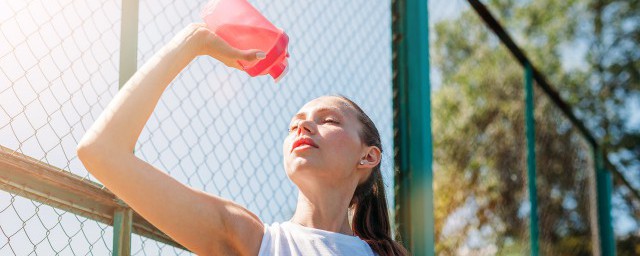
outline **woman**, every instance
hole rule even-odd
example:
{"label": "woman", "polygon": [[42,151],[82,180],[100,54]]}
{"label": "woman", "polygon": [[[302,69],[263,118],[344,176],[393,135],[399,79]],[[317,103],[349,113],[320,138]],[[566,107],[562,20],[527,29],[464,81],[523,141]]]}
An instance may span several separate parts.
{"label": "woman", "polygon": [[[132,153],[139,135],[165,89],[183,68],[197,56],[208,55],[233,68],[241,69],[237,60],[255,62],[265,57],[265,53],[255,50],[240,50],[232,48],[208,30],[204,24],[192,24],[183,30],[137,71],[118,93],[82,139],[77,150],[78,156],[89,172],[142,216],[179,243],[198,255],[337,255],[407,255],[406,249],[390,238],[390,228],[380,169],[381,149],[380,136],[372,121],[355,103],[341,96],[321,97],[306,104],[291,121],[290,131],[283,144],[284,165],[287,174],[299,189],[297,208],[290,221],[265,226],[254,213],[233,202],[192,188],[177,181],[164,172],[138,158]],[[353,213],[352,225],[349,221],[349,209]]]}

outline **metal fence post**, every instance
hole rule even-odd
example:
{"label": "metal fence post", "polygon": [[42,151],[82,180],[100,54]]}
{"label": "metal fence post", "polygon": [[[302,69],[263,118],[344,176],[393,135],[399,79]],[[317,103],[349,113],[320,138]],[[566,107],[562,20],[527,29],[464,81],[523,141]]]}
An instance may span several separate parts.
{"label": "metal fence post", "polygon": [[537,256],[539,247],[538,244],[538,236],[539,232],[538,227],[538,214],[537,199],[536,176],[536,163],[535,140],[535,129],[534,106],[534,102],[533,79],[531,66],[527,63],[524,68],[525,74],[524,78],[525,96],[525,127],[527,147],[527,163],[528,185],[530,208],[530,251],[532,256]]}
{"label": "metal fence post", "polygon": [[395,0],[393,4],[393,63],[394,75],[393,79],[394,89],[394,120],[395,162],[399,171],[396,175],[397,192],[397,220],[404,244],[414,255],[435,255],[434,236],[433,178],[432,169],[431,104],[430,98],[428,22],[427,1],[411,0]]}
{"label": "metal fence post", "polygon": [[[119,82],[119,89],[123,86],[135,72],[137,68],[137,56],[138,24],[139,0],[122,0],[121,34],[120,51]],[[113,249],[112,254],[115,256],[127,256],[131,255],[131,237],[133,217],[133,211],[129,208],[122,208],[114,211],[114,220]]]}
{"label": "metal fence post", "polygon": [[616,254],[615,249],[615,240],[613,231],[611,214],[612,178],[611,173],[604,168],[604,155],[601,147],[594,147],[594,154],[596,169],[595,167],[596,177],[597,196],[598,220],[598,227],[600,239],[600,248],[602,255],[611,256]]}
{"label": "metal fence post", "polygon": [[113,222],[114,230],[113,249],[112,256],[127,256],[131,255],[131,242],[132,220],[133,211],[129,208],[119,208],[114,213],[114,224]]}
{"label": "metal fence post", "polygon": [[135,72],[137,68],[137,52],[138,30],[138,18],[139,0],[122,0],[121,36],[120,52],[119,81],[119,87],[121,88]]}

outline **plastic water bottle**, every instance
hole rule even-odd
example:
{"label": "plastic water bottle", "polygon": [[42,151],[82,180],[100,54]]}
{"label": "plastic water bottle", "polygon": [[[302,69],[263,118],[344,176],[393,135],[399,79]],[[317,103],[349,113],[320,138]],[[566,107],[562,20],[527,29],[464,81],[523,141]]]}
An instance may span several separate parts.
{"label": "plastic water bottle", "polygon": [[288,64],[287,59],[289,56],[287,48],[289,39],[282,29],[277,28],[272,24],[246,0],[212,0],[202,9],[201,16],[210,30],[233,47],[244,50],[249,49],[258,49],[266,52],[266,58],[261,60],[254,64],[240,60],[238,62],[251,77],[268,74],[277,82],[288,72]]}

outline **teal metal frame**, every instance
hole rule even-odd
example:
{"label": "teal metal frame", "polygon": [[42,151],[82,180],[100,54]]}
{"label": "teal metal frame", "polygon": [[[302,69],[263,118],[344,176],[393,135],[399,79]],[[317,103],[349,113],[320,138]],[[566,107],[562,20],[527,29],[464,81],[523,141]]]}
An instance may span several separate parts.
{"label": "teal metal frame", "polygon": [[431,115],[431,93],[429,75],[429,53],[427,1],[411,0],[397,0],[392,3],[393,57],[394,75],[393,79],[394,95],[394,120],[395,162],[399,171],[396,175],[396,204],[397,216],[396,221],[405,246],[415,255],[435,255],[434,232],[434,226],[432,150]]}
{"label": "teal metal frame", "polygon": [[524,68],[525,108],[525,127],[527,150],[527,163],[528,185],[530,208],[530,248],[531,256],[535,256],[539,255],[539,237],[537,197],[536,174],[535,129],[534,106],[534,101],[533,78],[531,66],[527,63]]}
{"label": "teal metal frame", "polygon": [[[615,166],[610,164],[599,143],[593,135],[586,127],[582,121],[575,116],[570,105],[569,105],[561,98],[559,93],[550,85],[542,73],[537,70],[530,62],[524,51],[522,51],[507,32],[480,0],[467,0],[471,6],[487,25],[507,48],[524,68],[527,76],[532,76],[532,79],[536,81],[536,84],[555,106],[559,108],[564,115],[589,143],[592,147],[596,166],[595,170],[596,188],[597,186],[598,223],[600,246],[600,251],[602,255],[615,255],[615,240],[612,226],[611,211],[612,181],[612,173],[617,175],[617,179],[621,181],[636,197],[640,198],[640,193],[634,189],[620,172],[616,170]],[[534,220],[534,215],[532,214],[532,222],[531,226],[532,240],[532,255],[537,255],[537,232],[534,232],[538,225]],[[532,190],[531,183],[535,184],[535,180],[529,184],[530,195],[536,192]],[[534,168],[529,167],[529,176],[531,182],[531,172]],[[529,157],[527,161],[532,161]],[[530,140],[528,136],[526,140]]]}
{"label": "teal metal frame", "polygon": [[600,248],[602,255],[616,255],[615,241],[612,224],[611,211],[611,203],[612,189],[613,185],[611,172],[605,169],[603,150],[599,147],[594,147],[593,151],[595,162],[597,201],[598,223],[599,228]]}
{"label": "teal metal frame", "polygon": [[113,248],[112,255],[116,256],[127,255],[125,256],[131,255],[131,238],[133,213],[132,209],[128,208],[120,208],[114,211],[114,221],[113,225],[114,229],[113,242]]}

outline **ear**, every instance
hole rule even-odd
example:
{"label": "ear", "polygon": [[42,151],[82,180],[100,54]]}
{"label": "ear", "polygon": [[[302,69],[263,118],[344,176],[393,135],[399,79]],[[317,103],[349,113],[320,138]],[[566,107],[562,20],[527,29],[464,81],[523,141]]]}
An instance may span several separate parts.
{"label": "ear", "polygon": [[[358,161],[357,165],[359,169],[361,168],[366,169],[370,169],[374,167],[380,163],[381,159],[381,150],[376,146],[370,146],[366,148],[365,148],[364,152],[361,157]],[[359,164],[362,162],[364,164]]]}

